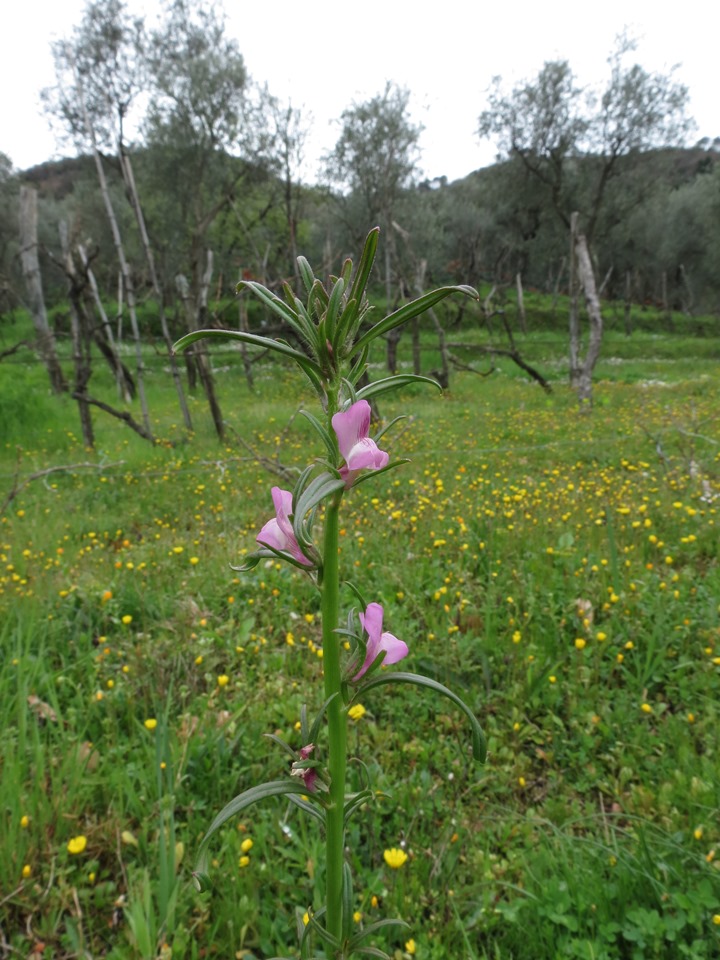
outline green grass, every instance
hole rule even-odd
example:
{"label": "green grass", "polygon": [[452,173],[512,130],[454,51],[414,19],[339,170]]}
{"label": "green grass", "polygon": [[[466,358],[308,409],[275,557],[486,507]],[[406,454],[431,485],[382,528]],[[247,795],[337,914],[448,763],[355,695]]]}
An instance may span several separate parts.
{"label": "green grass", "polygon": [[[380,403],[384,418],[410,413],[383,445],[412,463],[355,489],[343,508],[341,561],[345,575],[385,607],[386,627],[410,645],[408,665],[453,686],[474,707],[489,737],[489,763],[473,766],[463,717],[449,704],[388,686],[374,693],[350,731],[351,749],[364,763],[379,799],[351,825],[348,843],[360,923],[400,914],[411,932],[378,939],[378,946],[403,953],[411,936],[421,958],[636,960],[714,957],[720,948],[719,696],[720,692],[719,452],[717,339],[611,332],[598,372],[594,413],[582,417],[564,380],[563,335],[531,329],[520,350],[554,381],[548,397],[505,360],[489,379],[456,373],[445,397],[414,388]],[[228,799],[252,784],[286,774],[286,759],[263,734],[274,733],[298,746],[300,708],[321,702],[318,596],[304,575],[271,562],[244,576],[232,572],[271,513],[269,487],[276,482],[234,438],[241,436],[260,454],[300,468],[320,453],[303,418],[287,421],[312,399],[296,376],[263,362],[257,365],[257,392],[248,393],[237,357],[217,352],[218,390],[231,431],[225,447],[218,446],[201,399],[192,400],[196,435],[185,441],[164,364],[152,363],[147,392],[157,434],[176,443],[153,447],[96,410],[97,452],[83,450],[73,401],[50,398],[38,364],[0,367],[0,498],[29,473],[59,464],[104,463],[103,469],[74,469],[28,483],[0,519],[0,811],[0,929],[10,951],[51,957],[293,957],[298,920],[323,898],[322,840],[296,810],[271,800],[223,829],[211,847],[212,890],[197,894],[190,879],[195,853],[208,823]],[[382,851],[403,844],[410,857],[399,871],[386,868]],[[110,402],[114,387],[99,367],[92,388]],[[437,365],[431,333],[423,332],[424,364]],[[82,853],[69,853],[69,840],[86,837]],[[354,762],[350,768],[356,789],[366,774]],[[409,362],[408,336],[401,342],[401,362]]]}

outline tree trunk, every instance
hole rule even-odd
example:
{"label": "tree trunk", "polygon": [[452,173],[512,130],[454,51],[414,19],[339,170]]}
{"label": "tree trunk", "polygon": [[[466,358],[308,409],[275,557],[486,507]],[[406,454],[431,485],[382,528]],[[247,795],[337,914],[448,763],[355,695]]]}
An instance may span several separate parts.
{"label": "tree trunk", "polygon": [[570,309],[569,316],[569,360],[570,368],[569,373],[571,386],[577,388],[580,374],[580,337],[578,303],[576,242],[578,219],[579,213],[575,212],[571,215],[570,228],[569,284]]}
{"label": "tree trunk", "polygon": [[387,369],[392,376],[397,373],[397,350],[401,335],[401,328],[395,328],[388,333],[386,339],[386,357]]}
{"label": "tree trunk", "polygon": [[585,303],[590,325],[590,334],[587,352],[579,374],[577,389],[581,408],[589,408],[592,404],[592,375],[599,356],[603,330],[603,321],[593,268],[585,236],[579,233],[576,242],[577,270],[580,283],[584,293]]}
{"label": "tree trunk", "polygon": [[[188,327],[191,331],[201,329],[206,323],[208,293],[213,267],[213,252],[208,249],[206,267],[199,285],[197,304],[193,304],[193,299],[187,279],[184,275],[177,275],[176,280],[177,289],[185,307]],[[193,344],[193,355],[201,383],[207,399],[218,439],[222,442],[225,438],[224,422],[215,391],[210,359],[204,339]]]}
{"label": "tree trunk", "polygon": [[[246,344],[242,341],[240,343],[240,349],[243,366],[247,384],[250,391],[254,393],[254,380],[251,362]],[[242,297],[238,299],[239,321],[239,330],[242,332],[248,332],[249,326],[248,327],[247,300]]]}
{"label": "tree trunk", "polygon": [[117,294],[117,312],[116,316],[117,328],[117,340],[118,344],[122,344],[123,324],[123,313],[124,295],[122,271],[118,271]]}
{"label": "tree trunk", "polygon": [[52,392],[57,395],[68,390],[57,355],[55,339],[48,322],[44,301],[38,254],[37,229],[37,192],[32,188],[23,184],[20,189],[19,224],[22,269],[26,284],[30,311],[37,336],[37,349],[49,375]]}
{"label": "tree trunk", "polygon": [[683,264],[680,263],[679,270],[687,295],[684,304],[683,312],[688,316],[692,315],[694,300],[693,293],[688,274]]}
{"label": "tree trunk", "polygon": [[169,330],[165,313],[164,294],[160,284],[149,238],[129,156],[125,153],[122,143],[118,143],[118,155],[122,172],[138,226],[154,293],[157,299],[160,323],[167,351],[167,356],[183,419],[187,431],[193,431],[192,422],[185,396],[177,362],[172,348],[173,342]]}
{"label": "tree trunk", "polygon": [[631,271],[627,269],[625,276],[625,290],[624,313],[624,326],[626,336],[631,336],[632,332],[632,278]]}
{"label": "tree trunk", "polygon": [[413,373],[420,376],[422,367],[421,354],[420,329],[420,318],[416,316],[413,320],[411,329],[412,341]]}
{"label": "tree trunk", "polygon": [[518,320],[520,328],[523,334],[527,333],[526,315],[524,303],[522,280],[520,271],[516,275],[517,302]]}
{"label": "tree trunk", "polygon": [[93,338],[109,364],[116,379],[119,398],[128,404],[135,396],[135,384],[129,372],[123,363],[117,351],[112,328],[103,305],[96,280],[90,265],[90,261],[83,245],[78,243],[77,248],[86,278],[89,284],[95,306],[101,318],[101,327],[93,329]]}
{"label": "tree trunk", "polygon": [[565,267],[566,259],[567,258],[563,257],[559,266],[553,289],[552,299],[552,303],[551,307],[553,320],[556,320],[557,302],[559,294],[559,289],[563,272]]}
{"label": "tree trunk", "polygon": [[132,276],[125,253],[122,239],[109,192],[101,156],[97,144],[95,131],[86,108],[81,78],[76,74],[76,84],[86,132],[90,140],[101,192],[112,234],[121,272],[135,346],[136,364],[137,388],[140,401],[145,432],[152,437],[149,413],[146,399],[144,383],[144,362],[137,318],[134,286]]}
{"label": "tree trunk", "polygon": [[669,332],[674,332],[674,326],[671,306],[669,302],[667,286],[667,272],[663,269],[661,279],[662,289],[661,293],[662,297],[662,306],[664,319]]}
{"label": "tree trunk", "polygon": [[78,274],[73,260],[68,237],[68,228],[66,221],[60,221],[59,230],[64,269],[68,280],[68,291],[71,322],[73,357],[75,376],[73,395],[77,400],[84,446],[89,449],[94,449],[94,433],[91,412],[87,400],[87,386],[92,375],[89,330],[90,325],[83,299],[84,279]]}

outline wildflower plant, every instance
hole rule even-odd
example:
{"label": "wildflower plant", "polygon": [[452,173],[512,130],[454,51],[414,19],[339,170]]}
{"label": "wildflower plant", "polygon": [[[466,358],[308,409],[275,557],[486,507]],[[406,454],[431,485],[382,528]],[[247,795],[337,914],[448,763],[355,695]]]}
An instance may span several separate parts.
{"label": "wildflower plant", "polygon": [[[352,875],[344,854],[347,822],[375,797],[369,784],[357,792],[347,792],[347,722],[376,687],[391,684],[412,684],[449,698],[465,713],[471,725],[473,757],[483,763],[486,750],[484,735],[473,712],[455,693],[435,680],[419,674],[381,669],[399,663],[409,652],[408,644],[385,629],[383,606],[365,600],[360,588],[342,577],[339,548],[339,520],[345,495],[354,487],[408,461],[392,459],[378,444],[400,417],[371,437],[371,399],[410,384],[438,385],[429,378],[404,373],[360,386],[372,342],[453,294],[477,297],[477,292],[469,286],[447,286],[433,290],[374,323],[366,291],[377,248],[379,230],[369,232],[357,269],[346,259],[339,277],[331,277],[327,287],[315,276],[306,258],[298,257],[299,273],[307,295],[304,303],[285,282],[283,300],[257,281],[242,281],[237,290],[248,289],[297,335],[298,346],[244,331],[200,330],[185,336],[174,347],[180,351],[201,338],[235,339],[270,350],[295,364],[310,383],[319,404],[318,412],[302,411],[317,436],[321,455],[307,464],[291,491],[273,487],[270,493],[275,513],[257,534],[258,549],[236,570],[250,571],[264,558],[280,559],[304,571],[321,595],[324,689],[323,702],[312,723],[302,710],[300,749],[272,737],[292,757],[287,778],[260,783],[237,796],[215,817],[201,845],[195,876],[199,885],[205,884],[208,844],[214,833],[231,818],[259,800],[281,795],[317,822],[324,831],[326,852],[326,904],[306,910],[307,923],[300,924],[301,957],[311,957],[314,943],[321,943],[326,956],[344,960],[354,955],[386,956],[369,942],[376,932],[387,925],[404,925],[402,920],[386,919],[357,929],[353,921]],[[341,587],[350,602],[360,602],[360,609],[341,610]],[[399,851],[393,851],[393,866],[399,866]],[[326,747],[319,746],[324,727]]]}

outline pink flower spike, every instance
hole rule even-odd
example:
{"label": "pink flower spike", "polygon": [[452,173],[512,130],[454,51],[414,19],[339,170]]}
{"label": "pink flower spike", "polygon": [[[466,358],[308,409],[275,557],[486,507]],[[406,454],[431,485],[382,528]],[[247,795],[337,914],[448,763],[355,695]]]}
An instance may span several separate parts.
{"label": "pink flower spike", "polygon": [[314,565],[302,552],[297,541],[289,516],[292,512],[292,493],[274,486],[271,490],[276,516],[265,524],[256,538],[258,543],[289,554],[297,561],[306,566]]}
{"label": "pink flower spike", "polygon": [[358,472],[363,469],[377,470],[386,466],[389,460],[389,455],[379,449],[374,441],[369,438],[369,431],[371,415],[370,404],[365,400],[360,400],[350,406],[347,411],[335,414],[332,418],[332,425],[337,437],[340,452],[345,461],[345,466],[340,469],[341,477],[346,481],[346,487],[350,487]]}
{"label": "pink flower spike", "polygon": [[382,662],[386,665],[395,664],[404,658],[409,653],[407,644],[388,632],[382,632],[384,611],[381,605],[377,603],[370,603],[364,613],[359,615],[362,626],[368,636],[365,661],[353,680],[359,680],[370,667],[381,652],[385,651],[385,656]]}

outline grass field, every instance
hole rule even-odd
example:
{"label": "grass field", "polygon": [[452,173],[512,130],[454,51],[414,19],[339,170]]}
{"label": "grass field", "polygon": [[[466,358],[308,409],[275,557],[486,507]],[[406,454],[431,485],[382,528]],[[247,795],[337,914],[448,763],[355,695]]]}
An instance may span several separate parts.
{"label": "grass field", "polygon": [[[347,853],[355,873],[356,923],[402,915],[411,930],[376,940],[387,952],[430,960],[637,960],[717,957],[720,953],[720,387],[718,338],[610,330],[597,374],[594,411],[583,417],[565,383],[562,336],[545,331],[518,340],[523,353],[553,380],[548,396],[504,359],[487,379],[458,372],[444,397],[415,387],[380,403],[384,418],[409,413],[384,446],[412,463],[359,486],[347,499],[341,532],[343,574],[384,605],[387,627],[411,646],[407,665],[457,689],[476,712],[489,739],[489,762],[473,766],[465,720],[452,706],[405,688],[375,690],[351,728],[351,788],[369,774],[378,799],[350,828]],[[256,393],[247,390],[236,355],[216,352],[217,386],[232,439],[219,447],[200,397],[191,400],[197,434],[185,443],[164,362],[150,357],[149,398],[157,435],[176,442],[151,447],[116,421],[96,411],[97,451],[83,450],[74,401],[48,396],[45,374],[36,362],[0,363],[0,502],[18,488],[0,519],[0,957],[251,958],[295,956],[296,930],[306,910],[323,902],[323,839],[297,809],[273,799],[223,828],[211,849],[211,890],[198,894],[190,880],[195,854],[208,823],[228,799],[254,783],[287,774],[287,759],[264,734],[275,734],[298,747],[301,705],[316,709],[322,701],[318,595],[303,573],[270,561],[248,575],[233,572],[272,512],[269,489],[277,480],[246,450],[300,469],[322,452],[297,408],[312,402],[298,378],[269,362],[256,364]],[[389,848],[404,848],[408,861],[391,870],[382,855]],[[98,371],[92,387],[112,401],[110,381]],[[32,474],[61,464],[73,466],[19,486]]]}

